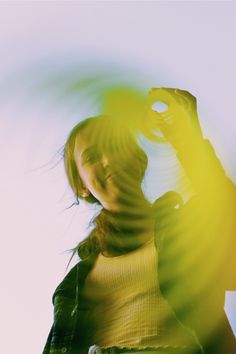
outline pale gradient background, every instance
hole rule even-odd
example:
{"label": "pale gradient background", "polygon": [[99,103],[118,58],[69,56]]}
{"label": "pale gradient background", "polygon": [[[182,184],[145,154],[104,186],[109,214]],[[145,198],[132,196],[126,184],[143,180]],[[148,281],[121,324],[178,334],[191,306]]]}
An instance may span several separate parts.
{"label": "pale gradient background", "polygon": [[[36,354],[41,353],[52,322],[51,296],[58,282],[63,278],[69,257],[64,251],[74,246],[86,233],[86,224],[93,212],[84,205],[65,210],[73,201],[64,175],[62,163],[57,164],[59,157],[56,153],[63,144],[69,131],[78,120],[95,112],[97,108],[81,108],[77,101],[67,99],[57,101],[53,95],[56,88],[35,90],[35,83],[55,72],[66,72],[89,60],[93,62],[93,68],[99,70],[105,67],[124,68],[143,82],[145,87],[157,86],[176,87],[188,90],[198,98],[198,109],[204,133],[211,140],[229,176],[236,182],[235,140],[236,132],[235,98],[236,64],[236,2],[178,2],[138,1],[122,2],[56,2],[0,2],[0,9],[0,83],[1,193],[1,326],[1,352],[5,354]],[[155,158],[155,147],[145,144],[150,151],[150,171],[143,184],[149,198],[154,199],[164,191],[170,189],[174,182],[157,173],[164,162]],[[226,310],[236,333],[236,301],[234,292],[227,292]]]}

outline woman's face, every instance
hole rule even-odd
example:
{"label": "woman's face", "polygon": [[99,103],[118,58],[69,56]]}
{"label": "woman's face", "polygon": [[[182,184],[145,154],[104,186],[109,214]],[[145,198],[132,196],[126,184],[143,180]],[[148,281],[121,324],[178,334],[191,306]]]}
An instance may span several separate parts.
{"label": "woman's face", "polygon": [[118,148],[113,139],[109,138],[109,134],[101,136],[96,132],[96,128],[92,131],[87,125],[77,137],[74,154],[78,172],[85,186],[102,205],[106,210],[116,211],[120,210],[126,205],[133,204],[138,197],[142,194],[141,183],[141,170],[138,161],[136,161],[133,154],[127,149]]}

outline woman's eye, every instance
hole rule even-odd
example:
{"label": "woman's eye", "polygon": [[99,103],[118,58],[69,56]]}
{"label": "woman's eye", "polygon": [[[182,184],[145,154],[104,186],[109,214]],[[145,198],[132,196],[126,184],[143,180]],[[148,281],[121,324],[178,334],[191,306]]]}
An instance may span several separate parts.
{"label": "woman's eye", "polygon": [[99,154],[97,153],[93,153],[95,154],[88,155],[84,160],[85,163],[94,162],[98,160],[99,158]]}

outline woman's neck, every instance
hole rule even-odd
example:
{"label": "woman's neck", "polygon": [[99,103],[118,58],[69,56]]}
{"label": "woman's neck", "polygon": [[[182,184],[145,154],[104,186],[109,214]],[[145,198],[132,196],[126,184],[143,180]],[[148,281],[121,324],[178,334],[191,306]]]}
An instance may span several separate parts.
{"label": "woman's neck", "polygon": [[137,215],[137,213],[142,214],[149,214],[151,209],[152,209],[152,205],[146,198],[140,185],[136,186],[138,187],[133,188],[133,190],[125,193],[122,193],[118,199],[115,202],[104,205],[104,209],[112,213],[117,213],[126,214],[133,215],[131,214]]}
{"label": "woman's neck", "polygon": [[132,206],[130,202],[129,207],[127,205],[119,210],[115,211],[103,210],[105,224],[109,224],[112,225],[111,229],[109,234],[109,226],[107,230],[109,237],[105,236],[107,241],[106,244],[111,246],[101,252],[106,256],[116,256],[130,251],[141,246],[152,238],[154,237],[154,229],[155,221],[152,206],[152,204],[145,199],[143,200],[136,201],[136,204]]}

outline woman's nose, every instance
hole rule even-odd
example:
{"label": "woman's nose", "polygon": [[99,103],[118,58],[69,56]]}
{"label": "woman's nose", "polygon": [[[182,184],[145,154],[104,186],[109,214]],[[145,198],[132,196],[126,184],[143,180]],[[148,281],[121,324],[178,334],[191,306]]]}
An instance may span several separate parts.
{"label": "woman's nose", "polygon": [[111,167],[118,165],[121,160],[121,156],[120,152],[116,151],[112,149],[108,150],[110,151],[106,151],[102,153],[101,160],[103,168],[106,169],[113,168]]}
{"label": "woman's nose", "polygon": [[102,158],[102,164],[104,168],[107,168],[110,164],[110,159],[107,155],[103,155]]}

